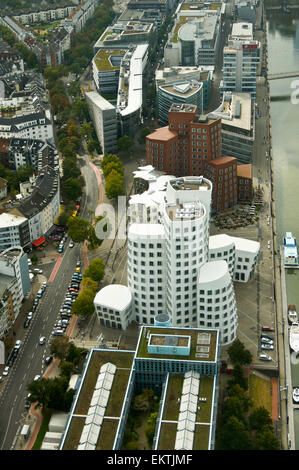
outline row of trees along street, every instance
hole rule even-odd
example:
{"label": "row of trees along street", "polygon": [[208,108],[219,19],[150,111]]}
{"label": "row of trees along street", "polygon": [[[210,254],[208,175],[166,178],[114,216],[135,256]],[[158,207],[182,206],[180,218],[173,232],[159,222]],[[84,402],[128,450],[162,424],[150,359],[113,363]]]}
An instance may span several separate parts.
{"label": "row of trees along street", "polygon": [[228,349],[228,353],[230,361],[233,365],[233,371],[232,378],[229,380],[223,396],[219,402],[217,426],[216,431],[216,450],[280,450],[280,445],[279,440],[274,432],[272,420],[270,413],[264,406],[256,406],[250,396],[248,384],[248,378],[244,374],[244,367],[250,365],[252,361],[252,356],[250,352],[246,350],[243,343],[237,338]]}

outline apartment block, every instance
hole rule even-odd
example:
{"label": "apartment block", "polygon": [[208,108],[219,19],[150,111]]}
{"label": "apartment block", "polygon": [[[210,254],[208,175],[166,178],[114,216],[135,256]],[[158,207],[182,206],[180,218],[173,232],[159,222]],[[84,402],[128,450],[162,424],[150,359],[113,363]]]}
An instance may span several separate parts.
{"label": "apartment block", "polygon": [[250,164],[252,161],[252,155],[255,136],[255,107],[252,99],[249,93],[224,92],[221,105],[214,111],[207,115],[211,118],[221,118],[222,124],[222,152],[224,156],[232,156],[236,158],[239,164]]}
{"label": "apartment block", "polygon": [[244,93],[249,93],[254,101],[256,97],[256,81],[257,69],[260,59],[260,43],[256,41],[247,37],[249,30],[249,37],[252,26],[248,23],[239,23],[234,31],[234,35],[228,39],[228,45],[223,48],[223,79],[220,85],[220,90],[222,94],[226,91]]}
{"label": "apartment block", "polygon": [[93,91],[85,93],[86,99],[97,136],[101,146],[103,153],[114,153],[117,149],[117,128],[116,107],[102,97],[99,93]]}

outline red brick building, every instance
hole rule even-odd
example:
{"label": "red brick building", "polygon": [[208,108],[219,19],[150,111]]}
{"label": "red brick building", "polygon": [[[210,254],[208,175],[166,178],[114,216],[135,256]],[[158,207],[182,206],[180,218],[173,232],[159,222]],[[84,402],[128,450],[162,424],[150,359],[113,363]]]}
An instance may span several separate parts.
{"label": "red brick building", "polygon": [[197,106],[188,104],[172,104],[168,114],[169,125],[158,129],[146,137],[146,161],[158,170],[175,176],[202,175],[210,179],[213,184],[213,209],[218,212],[228,209],[237,203],[238,195],[237,159],[233,157],[222,157],[222,146],[221,119],[211,119],[197,115]]}
{"label": "red brick building", "polygon": [[242,165],[238,165],[237,167],[238,189],[238,200],[241,201],[251,201],[253,196],[252,177],[252,165],[250,164],[244,164]]}

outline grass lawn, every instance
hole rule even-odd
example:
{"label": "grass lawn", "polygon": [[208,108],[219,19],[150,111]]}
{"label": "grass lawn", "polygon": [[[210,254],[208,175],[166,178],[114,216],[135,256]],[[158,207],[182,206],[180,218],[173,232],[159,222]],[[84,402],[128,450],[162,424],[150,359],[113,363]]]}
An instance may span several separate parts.
{"label": "grass lawn", "polygon": [[41,426],[34,444],[32,448],[32,450],[40,450],[43,440],[45,435],[48,430],[49,421],[50,421],[52,414],[52,410],[48,409],[47,410],[43,410],[42,413],[43,418]]}
{"label": "grass lawn", "polygon": [[253,408],[261,407],[261,406],[267,409],[271,417],[272,413],[272,405],[271,388],[271,384],[270,380],[264,379],[254,374],[250,374],[249,379],[249,395],[253,402]]}

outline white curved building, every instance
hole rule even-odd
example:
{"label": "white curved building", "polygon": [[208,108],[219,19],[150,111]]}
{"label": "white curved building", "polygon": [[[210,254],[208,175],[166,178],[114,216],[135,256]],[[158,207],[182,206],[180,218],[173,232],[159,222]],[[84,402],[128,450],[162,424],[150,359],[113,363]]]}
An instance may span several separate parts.
{"label": "white curved building", "polygon": [[154,319],[157,314],[163,314],[166,310],[166,300],[164,291],[166,282],[165,238],[165,233],[163,225],[159,224],[138,224],[130,224],[128,235],[128,250],[127,273],[128,285],[133,294],[133,305],[134,317],[139,323],[150,324],[154,325]]}
{"label": "white curved building", "polygon": [[238,322],[236,303],[233,284],[226,260],[207,262],[199,271],[198,284],[198,326],[212,328],[219,328],[221,336],[221,344],[228,344],[236,339]]}
{"label": "white curved building", "polygon": [[104,326],[122,329],[126,329],[132,320],[132,294],[130,289],[123,285],[114,284],[103,287],[97,294],[94,299],[94,306],[100,322]]}
{"label": "white curved building", "polygon": [[260,243],[252,240],[236,237],[229,236],[225,234],[221,234],[209,237],[209,261],[220,260],[225,260],[228,264],[230,275],[234,281],[243,282],[248,282],[253,274],[260,250]]}
{"label": "white curved building", "polygon": [[[177,178],[157,172],[152,166],[148,165],[134,172],[136,194],[132,195],[129,201],[128,247],[127,273],[128,287],[132,294],[132,303],[131,318],[141,324],[154,325],[156,316],[163,315],[170,319],[172,326],[187,328],[203,328],[220,329],[222,344],[229,344],[236,338],[238,322],[233,280],[247,281],[252,275],[259,251],[259,243],[253,241],[225,235],[209,236],[212,183],[201,176],[193,176]],[[111,300],[117,307],[119,303],[117,293],[110,292]],[[99,304],[99,296],[94,303]]]}

